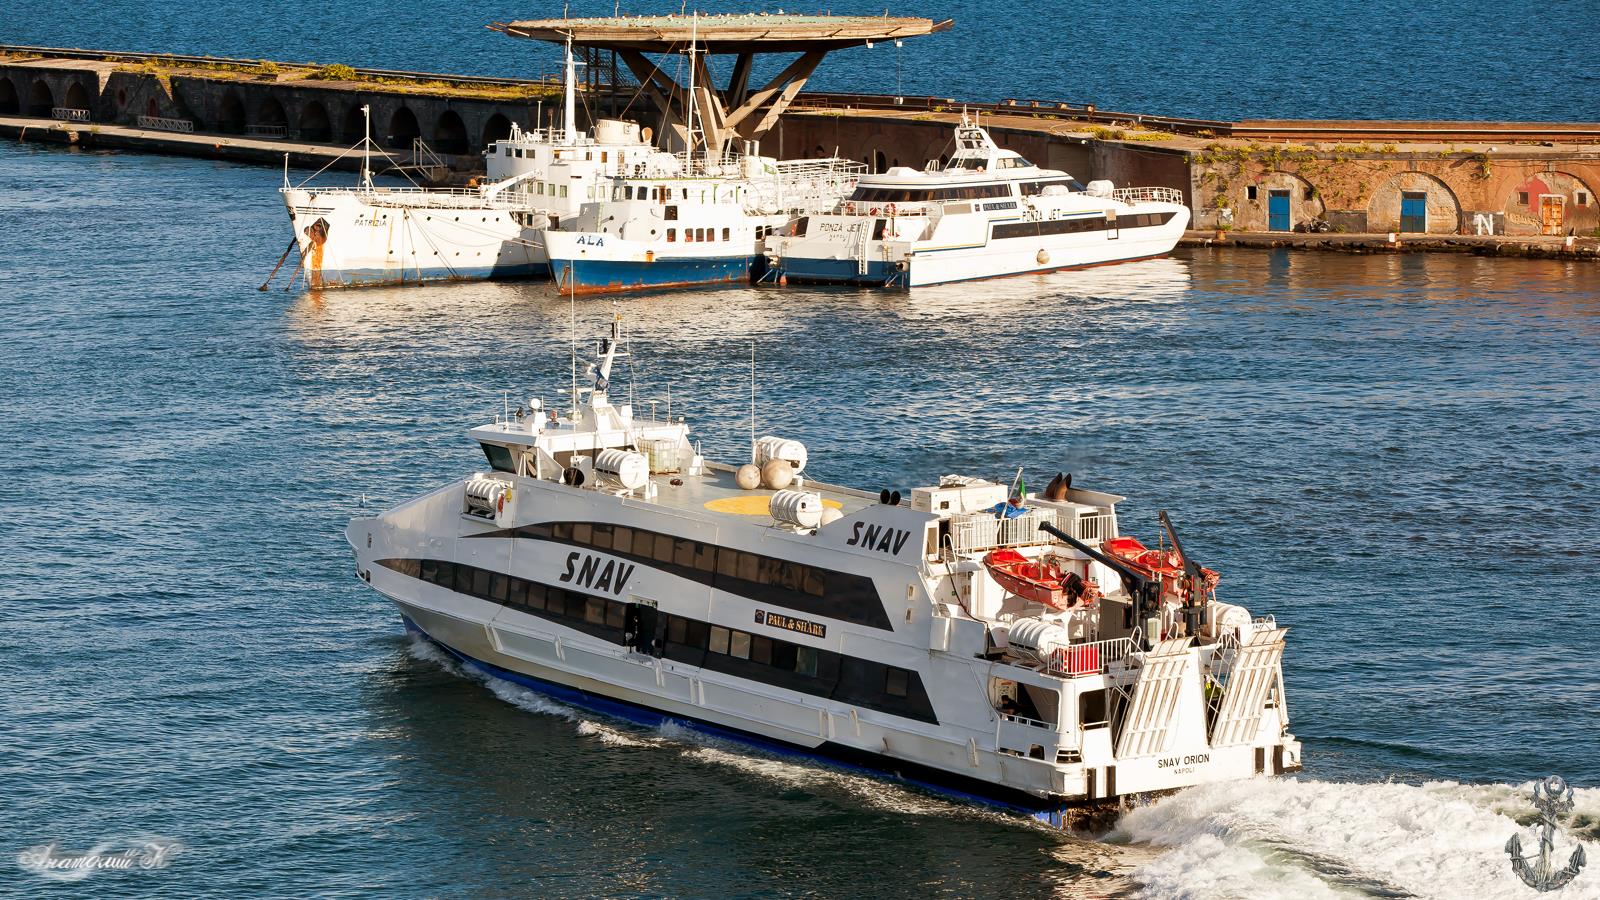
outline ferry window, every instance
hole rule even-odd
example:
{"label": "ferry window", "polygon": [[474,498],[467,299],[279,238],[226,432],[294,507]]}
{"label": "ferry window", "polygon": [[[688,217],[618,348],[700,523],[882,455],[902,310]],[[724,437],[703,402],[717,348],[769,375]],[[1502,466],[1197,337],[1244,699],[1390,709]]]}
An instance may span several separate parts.
{"label": "ferry window", "polygon": [[753,634],[750,638],[750,653],[749,658],[754,662],[764,665],[771,665],[773,642],[770,638]]}
{"label": "ferry window", "polygon": [[709,630],[711,626],[706,622],[695,620],[687,620],[685,626],[685,632],[684,645],[706,650],[709,642]]}
{"label": "ferry window", "polygon": [[573,536],[574,526],[572,522],[556,522],[553,527],[552,534],[553,538],[559,541],[571,541]]}
{"label": "ferry window", "polygon": [[773,642],[771,653],[771,665],[781,670],[794,671],[798,668],[796,664],[798,646],[785,642]]}
{"label": "ferry window", "polygon": [[527,606],[529,584],[525,579],[517,578],[511,578],[507,600],[511,605],[523,607]]}
{"label": "ferry window", "polygon": [[670,535],[656,534],[654,538],[654,551],[652,556],[655,561],[669,564],[673,561],[674,549],[674,540]]}
{"label": "ferry window", "polygon": [[883,238],[886,226],[886,219],[876,219],[872,235],[872,240],[881,241]]}
{"label": "ferry window", "polygon": [[668,616],[666,634],[668,643],[682,644],[686,643],[687,631],[687,620],[680,616]]}
{"label": "ferry window", "polygon": [[421,566],[421,578],[431,583],[437,583],[439,575],[439,563],[435,560],[423,560]]}
{"label": "ferry window", "polygon": [[726,227],[722,228],[722,240],[726,241],[730,240],[730,229]]}
{"label": "ferry window", "polygon": [[703,242],[708,239],[706,234],[707,229],[703,228],[696,228],[696,238],[697,242]]}
{"label": "ferry window", "polygon": [[515,472],[515,466],[511,452],[508,448],[497,444],[483,443],[481,445],[489,463],[494,470],[508,472]]}
{"label": "ferry window", "polygon": [[598,549],[611,549],[613,545],[613,526],[609,524],[597,523],[592,526],[592,532],[591,545]]}
{"label": "ferry window", "polygon": [[503,574],[494,573],[491,575],[488,595],[490,598],[504,603],[508,598],[509,585],[507,576]]}
{"label": "ferry window", "polygon": [[738,577],[738,551],[725,548],[720,548],[717,553],[717,563],[716,570],[718,575],[733,578]]}
{"label": "ferry window", "polygon": [[804,568],[804,579],[802,588],[805,593],[815,597],[822,597],[825,593],[825,581],[821,570],[809,566]]}
{"label": "ferry window", "polygon": [[676,242],[676,228],[668,228],[666,231],[666,242]]}
{"label": "ferry window", "polygon": [[489,596],[490,580],[490,572],[482,569],[472,569],[473,580],[471,593],[477,596],[484,597]]}
{"label": "ferry window", "polygon": [[729,655],[742,659],[749,659],[751,646],[751,634],[740,631],[733,631],[730,636]]}
{"label": "ferry window", "polygon": [[601,151],[600,160],[602,163],[606,163],[608,160],[608,151]]}
{"label": "ferry window", "polygon": [[807,676],[816,676],[818,666],[818,651],[812,647],[796,646],[796,654],[795,671],[799,674]]}
{"label": "ferry window", "polygon": [[695,559],[695,542],[689,539],[678,538],[674,540],[672,561],[674,565],[693,568]]}
{"label": "ferry window", "polygon": [[678,218],[678,209],[676,205],[669,205],[664,207],[663,218],[668,221],[676,221]]}
{"label": "ferry window", "polygon": [[605,619],[604,624],[609,627],[620,629],[624,627],[626,615],[625,604],[614,600],[607,600],[605,604]]}
{"label": "ferry window", "polygon": [[695,229],[684,229],[684,236],[685,242],[695,242]]}
{"label": "ferry window", "polygon": [[559,197],[564,198],[568,197],[568,186],[562,184],[559,188]]}
{"label": "ferry window", "polygon": [[1083,727],[1099,724],[1103,725],[1108,721],[1106,705],[1106,690],[1101,690],[1083,692],[1079,697],[1080,713],[1079,721]]}
{"label": "ferry window", "polygon": [[809,217],[800,217],[797,221],[795,225],[794,235],[798,237],[802,237],[806,234],[809,222]]}
{"label": "ferry window", "polygon": [[710,629],[709,640],[709,650],[714,653],[727,654],[729,648],[730,632],[728,628],[712,625]]}
{"label": "ferry window", "polygon": [[589,523],[575,523],[573,526],[573,539],[576,543],[587,545],[592,544],[592,525]]}
{"label": "ferry window", "polygon": [[754,554],[739,552],[738,557],[738,577],[746,581],[757,583],[761,582],[760,558]]}
{"label": "ferry window", "polygon": [[904,698],[908,696],[909,688],[909,674],[906,670],[890,667],[886,671],[885,685],[884,690],[889,696]]}
{"label": "ferry window", "polygon": [[700,572],[713,573],[716,568],[716,547],[702,542],[696,542],[695,549],[694,568]]}
{"label": "ferry window", "polygon": [[623,199],[627,199],[629,200],[633,199],[633,186],[624,186],[623,191]]}
{"label": "ferry window", "polygon": [[526,603],[531,608],[541,610],[545,609],[548,590],[546,586],[542,584],[529,582]]}
{"label": "ferry window", "polygon": [[626,526],[616,526],[613,535],[613,550],[619,554],[628,554],[633,552],[633,532],[631,528]]}

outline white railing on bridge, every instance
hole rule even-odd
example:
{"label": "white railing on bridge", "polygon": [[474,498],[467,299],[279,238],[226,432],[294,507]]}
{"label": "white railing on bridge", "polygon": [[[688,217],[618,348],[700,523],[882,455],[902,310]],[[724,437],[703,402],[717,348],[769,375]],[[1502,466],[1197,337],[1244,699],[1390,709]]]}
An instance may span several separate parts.
{"label": "white railing on bridge", "polygon": [[1133,651],[1134,645],[1131,638],[1118,638],[1106,640],[1072,644],[1052,650],[1045,661],[1045,668],[1048,674],[1069,678],[1101,674],[1107,671],[1112,664],[1122,661]]}
{"label": "white railing on bridge", "polygon": [[1056,542],[1056,538],[1040,529],[1040,524],[1048,524],[1087,544],[1097,544],[1114,537],[1114,515],[1107,513],[1078,515],[1074,511],[1035,507],[1015,518],[1001,519],[988,512],[952,516],[950,532],[950,549],[957,557],[996,549],[1046,545]]}
{"label": "white railing on bridge", "polygon": [[52,108],[52,117],[57,120],[64,121],[77,121],[86,122],[90,121],[90,110],[86,109],[58,107]]}
{"label": "white railing on bridge", "polygon": [[181,119],[153,116],[139,115],[136,121],[140,128],[186,133],[193,133],[195,129],[193,121]]}
{"label": "white railing on bridge", "polygon": [[251,136],[262,137],[287,137],[288,133],[287,125],[251,125],[246,127],[246,133]]}
{"label": "white railing on bridge", "polygon": [[1173,203],[1179,205],[1187,205],[1181,190],[1167,187],[1139,187],[1135,188],[1114,189],[1112,193],[1113,198],[1126,203],[1155,202]]}

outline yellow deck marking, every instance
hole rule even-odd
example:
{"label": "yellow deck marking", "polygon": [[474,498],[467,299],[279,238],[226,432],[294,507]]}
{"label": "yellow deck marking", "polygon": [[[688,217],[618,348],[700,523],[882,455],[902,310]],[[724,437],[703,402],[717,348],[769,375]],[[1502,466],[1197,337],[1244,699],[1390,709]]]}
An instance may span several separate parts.
{"label": "yellow deck marking", "polygon": [[[703,508],[715,512],[741,515],[764,516],[769,514],[770,493],[762,492],[715,499],[705,503]],[[824,506],[842,510],[842,504],[838,501],[823,499]]]}

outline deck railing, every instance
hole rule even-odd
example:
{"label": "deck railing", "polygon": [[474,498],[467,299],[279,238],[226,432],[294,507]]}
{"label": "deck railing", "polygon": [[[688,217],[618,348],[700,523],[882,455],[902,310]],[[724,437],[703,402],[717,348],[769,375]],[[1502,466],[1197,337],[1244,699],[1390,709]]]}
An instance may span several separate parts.
{"label": "deck railing", "polygon": [[1113,663],[1122,661],[1134,650],[1132,638],[1117,638],[1071,645],[1052,651],[1046,659],[1046,670],[1049,674],[1061,677],[1080,677],[1105,673]]}
{"label": "deck railing", "polygon": [[149,129],[185,133],[193,133],[195,129],[194,122],[190,120],[153,116],[139,115],[136,120],[139,127]]}
{"label": "deck railing", "polygon": [[254,137],[282,138],[288,136],[288,128],[284,125],[251,125],[246,128],[247,135]]}
{"label": "deck railing", "polygon": [[1181,190],[1167,187],[1138,187],[1118,189],[1113,190],[1112,195],[1114,199],[1127,203],[1152,202],[1162,202],[1180,205],[1187,205]]}
{"label": "deck railing", "polygon": [[90,121],[90,110],[77,108],[55,107],[52,110],[52,117],[57,120],[64,121],[77,121],[86,122]]}
{"label": "deck railing", "polygon": [[999,519],[987,512],[952,516],[950,534],[950,550],[956,557],[995,549],[1045,545],[1054,543],[1056,539],[1040,529],[1040,524],[1049,524],[1086,543],[1096,544],[1114,537],[1114,516],[1108,513],[1079,516],[1069,511],[1046,508],[1034,508],[1015,518]]}

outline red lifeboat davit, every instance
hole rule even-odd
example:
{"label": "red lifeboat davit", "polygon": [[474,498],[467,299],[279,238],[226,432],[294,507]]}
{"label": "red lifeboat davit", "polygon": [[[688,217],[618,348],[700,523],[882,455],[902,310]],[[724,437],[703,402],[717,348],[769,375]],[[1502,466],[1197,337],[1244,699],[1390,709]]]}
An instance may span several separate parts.
{"label": "red lifeboat davit", "polygon": [[1058,564],[1045,558],[1029,559],[1013,549],[997,549],[987,554],[983,561],[991,575],[1004,590],[1022,598],[1061,610],[1074,606],[1081,597],[1085,604],[1091,602],[1099,596],[1093,585],[1074,573],[1065,570]]}
{"label": "red lifeboat davit", "polygon": [[[1103,553],[1124,563],[1147,577],[1161,581],[1164,593],[1181,603],[1187,590],[1187,580],[1183,556],[1177,550],[1148,548],[1135,538],[1127,536],[1120,536],[1106,541],[1100,546]],[[1214,590],[1220,579],[1219,572],[1201,567],[1202,591],[1209,593]]]}

